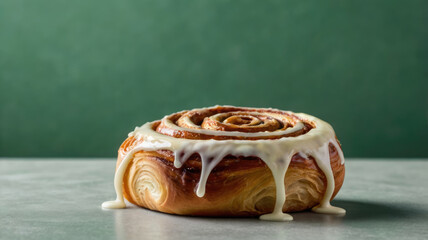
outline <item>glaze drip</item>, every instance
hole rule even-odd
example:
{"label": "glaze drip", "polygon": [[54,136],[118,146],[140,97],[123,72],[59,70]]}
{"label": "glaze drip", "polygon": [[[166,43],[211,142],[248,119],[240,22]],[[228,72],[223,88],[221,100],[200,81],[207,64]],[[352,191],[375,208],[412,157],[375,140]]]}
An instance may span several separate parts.
{"label": "glaze drip", "polygon": [[[304,121],[310,122],[315,125],[309,132],[293,137],[283,137],[278,139],[238,140],[216,140],[212,139],[204,140],[196,139],[178,138],[160,133],[154,130],[156,122],[147,123],[133,131],[129,135],[141,140],[142,142],[126,153],[116,172],[114,183],[117,196],[116,201],[109,201],[102,204],[102,208],[125,208],[122,183],[124,174],[128,165],[136,152],[143,151],[169,150],[174,152],[174,166],[179,169],[193,153],[200,154],[202,165],[200,178],[195,194],[199,197],[204,197],[207,180],[211,172],[215,167],[225,156],[230,155],[247,157],[252,156],[259,157],[268,167],[271,171],[274,179],[276,190],[276,200],[273,212],[260,216],[260,220],[281,221],[289,221],[293,219],[291,215],[282,212],[286,197],[284,178],[293,155],[298,153],[304,156],[312,156],[327,178],[327,188],[320,204],[312,209],[315,213],[344,214],[346,210],[329,205],[334,189],[334,178],[330,163],[329,148],[330,142],[336,148],[341,159],[341,164],[345,164],[343,153],[335,137],[334,129],[327,123],[308,114],[285,112],[291,116],[299,117],[289,128],[284,124],[276,131],[251,132],[229,131],[219,131],[202,129],[187,117],[182,121],[190,127],[184,128],[176,125],[170,118],[166,117],[162,120],[165,125],[174,130],[190,132],[215,136],[233,136],[250,137],[279,136],[296,133],[305,127]],[[233,118],[227,121],[235,123],[248,123],[259,124],[261,112],[251,117],[244,116],[243,120]],[[194,111],[207,111],[212,108],[191,110]],[[214,115],[215,118],[219,119],[219,115]],[[226,115],[225,119],[231,118]],[[266,109],[274,111],[278,110]]]}

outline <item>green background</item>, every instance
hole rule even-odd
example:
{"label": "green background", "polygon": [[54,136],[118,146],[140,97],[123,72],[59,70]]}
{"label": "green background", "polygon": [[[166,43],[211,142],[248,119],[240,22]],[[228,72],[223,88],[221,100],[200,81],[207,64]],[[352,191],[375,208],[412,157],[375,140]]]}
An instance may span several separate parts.
{"label": "green background", "polygon": [[0,0],[0,156],[27,157],[114,157],[120,144],[134,127],[180,110],[219,104],[260,107],[272,107],[315,115],[331,123],[335,129],[347,157],[428,157],[428,2],[383,0],[375,1],[251,1],[199,0],[195,1],[89,0]]}

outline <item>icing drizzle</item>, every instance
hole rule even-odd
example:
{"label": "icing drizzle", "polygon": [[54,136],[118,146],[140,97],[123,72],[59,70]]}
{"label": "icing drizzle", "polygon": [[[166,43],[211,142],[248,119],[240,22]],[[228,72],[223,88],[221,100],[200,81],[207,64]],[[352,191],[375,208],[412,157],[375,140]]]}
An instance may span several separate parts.
{"label": "icing drizzle", "polygon": [[[247,157],[256,156],[266,163],[272,173],[276,188],[276,200],[273,212],[260,216],[260,220],[281,221],[289,221],[294,218],[290,215],[281,211],[286,200],[284,178],[292,157],[296,153],[313,157],[319,167],[324,173],[327,179],[327,188],[320,203],[311,210],[318,213],[335,214],[344,214],[346,210],[329,205],[335,187],[334,178],[330,163],[329,148],[330,142],[336,149],[341,159],[341,164],[345,164],[342,150],[336,140],[333,128],[327,123],[315,117],[302,113],[285,112],[314,123],[315,127],[304,134],[294,137],[285,137],[273,140],[266,139],[252,140],[205,140],[178,138],[162,134],[152,129],[155,122],[147,123],[128,134],[144,141],[136,146],[125,155],[115,174],[114,185],[117,196],[116,200],[104,202],[102,208],[125,208],[122,185],[124,174],[135,153],[143,151],[169,150],[174,152],[174,166],[180,168],[192,154],[196,153],[200,155],[202,163],[201,175],[196,191],[197,197],[203,197],[205,193],[205,188],[208,177],[214,168],[225,156],[230,155]],[[301,130],[304,125],[300,120],[294,126],[284,130],[273,132],[257,132],[253,133],[230,131],[230,132],[201,129],[185,129],[186,131],[217,136],[251,136],[284,135]],[[172,129],[183,130],[181,128],[165,118],[163,120]],[[194,110],[204,110],[208,108]]]}

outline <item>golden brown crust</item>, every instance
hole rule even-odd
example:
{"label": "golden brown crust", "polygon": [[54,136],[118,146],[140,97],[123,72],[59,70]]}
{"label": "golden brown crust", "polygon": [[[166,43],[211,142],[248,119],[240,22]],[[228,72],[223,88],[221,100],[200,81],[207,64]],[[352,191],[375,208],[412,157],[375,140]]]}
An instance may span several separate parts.
{"label": "golden brown crust", "polygon": [[[171,151],[160,150],[152,152],[141,151],[135,154],[124,175],[124,195],[127,200],[134,204],[150,209],[168,213],[184,215],[215,216],[252,216],[272,212],[275,200],[275,186],[271,172],[264,162],[256,157],[241,157],[227,156],[214,168],[207,181],[205,197],[200,198],[194,193],[200,176],[201,164],[199,155],[195,154],[180,168],[175,168],[173,164],[174,157]],[[318,204],[321,200],[326,188],[326,179],[324,174],[319,168],[312,157],[304,158],[296,153],[292,159],[284,180],[287,198],[283,208],[283,212],[293,212],[306,210]],[[332,198],[336,195],[342,185],[344,178],[344,167],[334,146],[330,144],[330,154],[331,164],[335,180],[335,190]],[[124,144],[133,141],[132,137],[127,139]],[[122,159],[119,154],[118,166]]]}
{"label": "golden brown crust", "polygon": [[[254,216],[272,212],[274,207],[276,190],[274,181],[271,171],[262,160],[257,157],[242,157],[228,155],[213,169],[207,180],[205,195],[200,198],[195,193],[200,176],[201,168],[201,160],[199,154],[193,154],[184,164],[181,168],[174,167],[174,157],[173,152],[166,150],[140,151],[135,153],[125,172],[123,180],[123,193],[125,198],[132,203],[146,208],[168,213],[184,215],[213,216]],[[186,130],[195,127],[187,123],[185,117],[205,129],[220,131],[255,132],[284,130],[295,125],[298,120],[304,122],[305,128],[288,135],[255,137],[229,136],[206,135],[189,131],[172,129],[167,126],[164,121],[155,122],[153,129],[160,133],[177,138],[222,140],[229,139],[245,139],[249,140],[264,139],[275,139],[283,137],[294,137],[306,133],[314,127],[313,123],[300,119],[295,115],[275,110],[266,110],[229,107],[217,107],[202,111],[187,111],[171,115],[166,118],[170,121]],[[326,189],[326,178],[314,159],[310,156],[304,157],[296,153],[292,158],[284,180],[287,199],[283,207],[283,212],[294,212],[309,209],[320,203]],[[335,181],[335,187],[332,199],[336,195],[343,183],[345,171],[338,152],[332,143],[329,144],[330,161]],[[125,155],[143,140],[135,138],[131,136],[124,141],[119,150],[117,168]],[[217,118],[207,118],[207,116],[216,116],[220,113]],[[267,112],[267,116],[257,114]]]}

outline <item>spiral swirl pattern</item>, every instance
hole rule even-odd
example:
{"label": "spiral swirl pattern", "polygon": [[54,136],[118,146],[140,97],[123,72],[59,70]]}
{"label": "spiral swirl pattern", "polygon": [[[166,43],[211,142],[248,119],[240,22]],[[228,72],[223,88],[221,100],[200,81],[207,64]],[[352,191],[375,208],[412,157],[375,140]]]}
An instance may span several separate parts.
{"label": "spiral swirl pattern", "polygon": [[216,106],[216,107],[180,112],[164,117],[159,123],[155,124],[156,131],[162,134],[178,138],[197,139],[209,139],[222,140],[237,139],[241,140],[276,139],[286,137],[294,137],[304,134],[314,128],[314,123],[303,119],[292,113],[273,109],[266,109]]}

